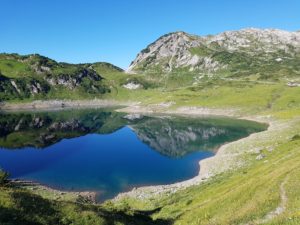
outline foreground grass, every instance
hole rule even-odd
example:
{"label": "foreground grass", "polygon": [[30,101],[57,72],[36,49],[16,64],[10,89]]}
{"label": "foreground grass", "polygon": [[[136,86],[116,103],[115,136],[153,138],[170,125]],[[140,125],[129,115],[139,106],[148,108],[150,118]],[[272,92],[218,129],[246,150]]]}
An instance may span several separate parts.
{"label": "foreground grass", "polygon": [[52,225],[61,224],[88,225],[93,224],[97,225],[116,224],[133,224],[131,225],[139,224],[143,225],[154,224],[169,224],[169,221],[165,220],[153,221],[146,213],[142,213],[130,211],[121,211],[106,207],[106,208],[98,205],[86,204],[78,202],[66,201],[59,201],[51,199],[51,195],[46,198],[42,197],[27,190],[13,188],[6,184],[6,186],[0,186],[0,225],[14,225],[19,224],[26,225],[39,224]]}
{"label": "foreground grass", "polygon": [[[300,219],[297,210],[294,206],[298,204],[297,199],[299,193],[293,190],[299,190],[299,184],[292,184],[288,181],[299,179],[299,168],[300,158],[298,154],[300,141],[297,142],[285,144],[277,148],[278,154],[275,156],[270,153],[267,157],[267,161],[260,161],[253,164],[252,167],[243,169],[235,172],[224,175],[198,187],[194,187],[188,190],[177,194],[164,202],[168,205],[162,209],[159,214],[155,215],[155,218],[176,218],[176,224],[207,224],[211,223],[220,224],[237,224],[251,222],[261,219],[278,206],[280,201],[280,193],[279,188],[281,183],[286,179],[288,184],[285,187],[288,194],[289,204],[285,214],[290,224],[300,224]],[[193,196],[193,198],[188,198],[188,196]]]}

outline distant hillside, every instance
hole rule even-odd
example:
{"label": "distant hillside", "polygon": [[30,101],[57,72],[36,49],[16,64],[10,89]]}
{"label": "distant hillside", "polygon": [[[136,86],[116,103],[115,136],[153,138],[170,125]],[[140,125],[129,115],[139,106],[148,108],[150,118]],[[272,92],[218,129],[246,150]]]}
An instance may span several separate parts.
{"label": "distant hillside", "polygon": [[131,64],[127,71],[129,73],[174,73],[178,72],[183,73],[189,73],[198,75],[195,79],[201,78],[205,76],[210,77],[216,76],[227,77],[256,76],[260,79],[277,79],[284,76],[291,77],[300,75],[300,32],[291,32],[273,29],[257,29],[251,28],[238,31],[228,31],[217,35],[199,36],[188,34],[184,32],[175,32],[163,36],[148,46],[138,54],[136,58]]}
{"label": "distant hillside", "polygon": [[31,98],[48,98],[63,97],[67,98],[74,97],[78,98],[90,95],[97,96],[110,92],[109,87],[103,82],[103,78],[99,71],[105,73],[109,71],[122,71],[122,69],[108,63],[80,64],[59,63],[46,57],[36,54],[23,56],[16,54],[0,54],[0,100],[7,100]]}

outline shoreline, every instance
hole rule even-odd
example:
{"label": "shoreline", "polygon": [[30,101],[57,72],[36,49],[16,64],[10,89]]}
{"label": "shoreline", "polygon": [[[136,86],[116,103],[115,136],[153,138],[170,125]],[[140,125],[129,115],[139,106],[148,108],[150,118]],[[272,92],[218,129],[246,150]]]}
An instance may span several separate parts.
{"label": "shoreline", "polygon": [[[18,104],[14,104],[6,111],[25,110],[53,109],[53,106],[58,106],[58,109],[75,108],[87,108],[92,107],[96,108],[116,106],[124,107],[115,111],[132,114],[155,115],[174,115],[199,117],[204,116],[221,116],[247,120],[268,124],[267,130],[260,132],[251,134],[248,136],[232,142],[224,144],[218,148],[215,155],[213,156],[199,161],[199,170],[197,175],[190,179],[178,182],[172,184],[135,187],[130,191],[122,192],[110,200],[117,201],[123,198],[128,197],[144,199],[163,194],[170,194],[188,187],[199,184],[216,175],[231,169],[237,168],[243,165],[237,157],[246,151],[243,151],[231,153],[227,153],[226,150],[232,146],[254,138],[258,135],[270,131],[273,127],[274,123],[269,116],[243,116],[238,109],[227,109],[198,107],[181,107],[174,109],[170,109],[168,105],[161,104],[153,106],[142,106],[138,103],[124,103],[107,100],[75,101],[55,101],[51,101],[52,104],[48,105],[49,101],[42,101],[41,106],[39,101],[32,102],[21,106]],[[59,191],[43,185],[37,184],[53,191]],[[81,192],[61,191],[67,193],[79,193]],[[67,104],[65,107],[60,107],[62,103]],[[96,204],[96,194],[93,199]],[[1,111],[4,108],[0,108]],[[36,182],[32,182],[33,185]],[[46,105],[49,107],[44,107]]]}
{"label": "shoreline", "polygon": [[87,203],[96,204],[97,204],[97,194],[99,194],[95,191],[70,191],[66,190],[64,191],[57,189],[49,187],[51,186],[44,185],[34,181],[29,180],[17,179],[9,179],[9,183],[14,186],[25,190],[31,190],[35,193],[42,195],[42,196],[57,200],[61,200],[63,199],[76,202],[79,201]]}
{"label": "shoreline", "polygon": [[93,108],[116,107],[129,107],[137,103],[132,102],[121,102],[113,100],[101,99],[94,99],[90,100],[36,100],[31,102],[17,103],[0,103],[0,111],[11,111],[34,110],[54,110],[71,109],[76,108],[74,109],[87,108]]}
{"label": "shoreline", "polygon": [[184,107],[174,110],[154,111],[150,112],[139,106],[133,109],[129,107],[117,110],[117,111],[131,113],[152,114],[163,114],[187,116],[193,116],[197,117],[206,116],[220,116],[233,117],[239,119],[243,119],[256,122],[268,124],[268,128],[264,131],[253,133],[248,136],[235,141],[223,144],[217,150],[215,155],[213,156],[199,161],[199,170],[197,175],[190,179],[166,185],[153,185],[134,188],[131,191],[119,193],[112,201],[118,201],[127,197],[139,199],[147,199],[164,194],[171,194],[179,190],[182,190],[192,186],[197,185],[223,172],[243,166],[237,156],[245,152],[233,153],[236,155],[226,153],[226,149],[230,148],[233,145],[237,145],[247,140],[253,139],[259,134],[268,132],[274,128],[274,122],[270,120],[270,117],[266,116],[240,116],[239,112],[234,110],[220,109],[215,109],[200,107]]}

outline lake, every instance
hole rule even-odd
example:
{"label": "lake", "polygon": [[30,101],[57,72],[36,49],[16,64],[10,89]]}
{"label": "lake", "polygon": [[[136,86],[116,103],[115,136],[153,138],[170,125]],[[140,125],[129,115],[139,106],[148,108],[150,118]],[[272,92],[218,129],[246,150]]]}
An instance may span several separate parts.
{"label": "lake", "polygon": [[252,133],[261,131],[266,129],[266,125],[250,121],[216,117],[191,118],[170,116],[145,116],[134,114],[119,113],[108,109],[94,109],[70,110],[61,111],[4,113],[0,113],[0,167],[9,173],[11,178],[30,180],[61,190],[88,191],[97,191],[99,200],[109,199],[121,192],[128,191],[134,187],[149,185],[168,184],[189,179],[197,175],[199,171],[199,161],[214,155],[216,151],[222,144],[234,141],[247,136]]}

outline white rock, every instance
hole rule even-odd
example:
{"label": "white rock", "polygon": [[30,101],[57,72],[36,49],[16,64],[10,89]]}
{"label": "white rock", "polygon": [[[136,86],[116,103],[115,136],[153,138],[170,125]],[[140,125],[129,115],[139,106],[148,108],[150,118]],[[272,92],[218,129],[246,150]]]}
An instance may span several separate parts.
{"label": "white rock", "polygon": [[125,88],[132,90],[141,88],[143,86],[140,84],[131,82],[129,83],[128,83],[122,86]]}

